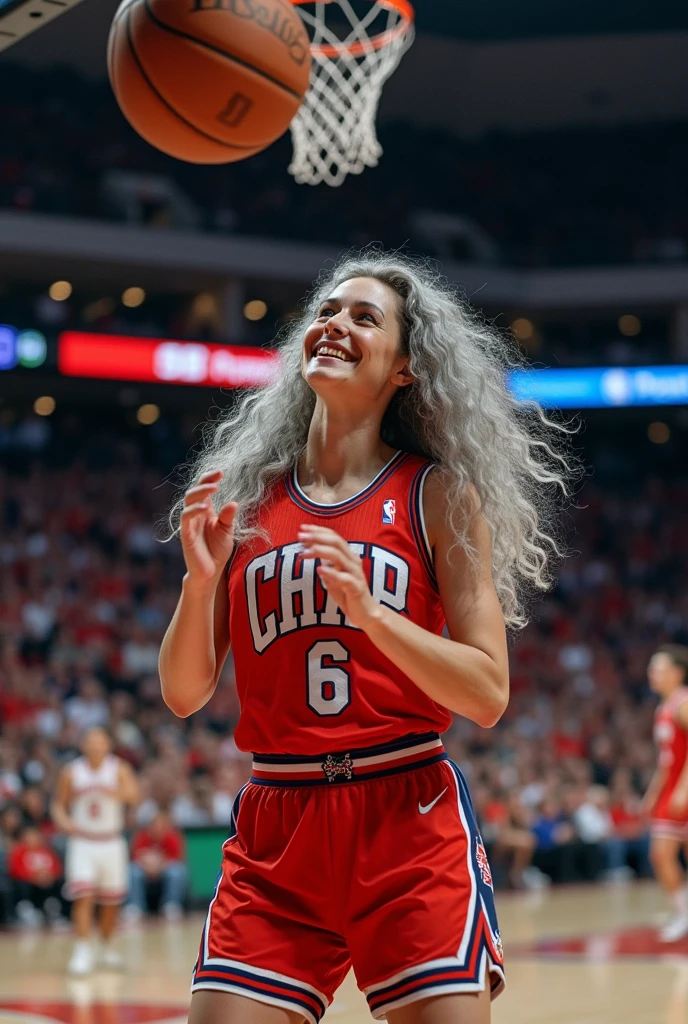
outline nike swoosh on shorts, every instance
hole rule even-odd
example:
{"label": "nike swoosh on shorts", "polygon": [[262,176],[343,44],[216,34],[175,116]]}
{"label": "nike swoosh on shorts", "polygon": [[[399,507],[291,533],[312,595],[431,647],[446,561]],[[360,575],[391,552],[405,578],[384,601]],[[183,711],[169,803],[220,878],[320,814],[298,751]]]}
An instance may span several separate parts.
{"label": "nike swoosh on shorts", "polygon": [[429,804],[424,806],[419,802],[418,809],[420,814],[425,814],[429,812],[435,805],[445,793],[448,787],[445,787],[435,799]]}

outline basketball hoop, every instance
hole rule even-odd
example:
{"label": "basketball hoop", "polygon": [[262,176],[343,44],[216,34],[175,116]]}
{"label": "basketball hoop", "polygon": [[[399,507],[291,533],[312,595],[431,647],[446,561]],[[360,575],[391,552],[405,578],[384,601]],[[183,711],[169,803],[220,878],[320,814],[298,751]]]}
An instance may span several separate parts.
{"label": "basketball hoop", "polygon": [[[361,18],[355,11],[350,0],[291,0],[296,4],[311,36],[312,65],[309,90],[291,125],[294,154],[288,169],[298,183],[340,185],[349,173],[361,173],[365,167],[375,167],[383,151],[376,137],[375,120],[382,88],[414,38],[414,12],[409,0],[365,0],[366,12]],[[326,12],[330,8],[330,25],[326,24]]]}

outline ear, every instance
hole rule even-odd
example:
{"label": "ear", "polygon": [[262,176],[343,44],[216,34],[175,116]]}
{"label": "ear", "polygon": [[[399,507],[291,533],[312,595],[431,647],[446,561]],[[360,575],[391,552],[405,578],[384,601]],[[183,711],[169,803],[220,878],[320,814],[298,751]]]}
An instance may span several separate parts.
{"label": "ear", "polygon": [[410,372],[407,358],[404,358],[401,368],[399,369],[392,375],[390,379],[392,383],[399,387],[405,387],[415,382],[415,378]]}

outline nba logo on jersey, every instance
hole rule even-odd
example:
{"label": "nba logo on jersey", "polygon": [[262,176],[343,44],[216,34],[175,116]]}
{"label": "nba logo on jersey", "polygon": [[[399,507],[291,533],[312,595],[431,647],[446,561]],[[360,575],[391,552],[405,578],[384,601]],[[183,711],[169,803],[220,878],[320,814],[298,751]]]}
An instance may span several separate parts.
{"label": "nba logo on jersey", "polygon": [[394,499],[387,499],[383,501],[382,512],[382,524],[389,524],[393,525],[395,521],[395,515],[396,511]]}

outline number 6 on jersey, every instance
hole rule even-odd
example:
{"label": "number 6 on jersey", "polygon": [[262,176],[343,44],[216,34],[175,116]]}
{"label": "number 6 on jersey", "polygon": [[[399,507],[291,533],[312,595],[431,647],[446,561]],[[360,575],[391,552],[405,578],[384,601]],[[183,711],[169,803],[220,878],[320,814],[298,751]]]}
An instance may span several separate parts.
{"label": "number 6 on jersey", "polygon": [[349,652],[338,640],[317,641],[307,652],[307,668],[308,704],[314,712],[320,716],[332,716],[340,714],[351,702],[350,676],[345,669],[337,667],[331,662],[348,662],[350,658]]}

